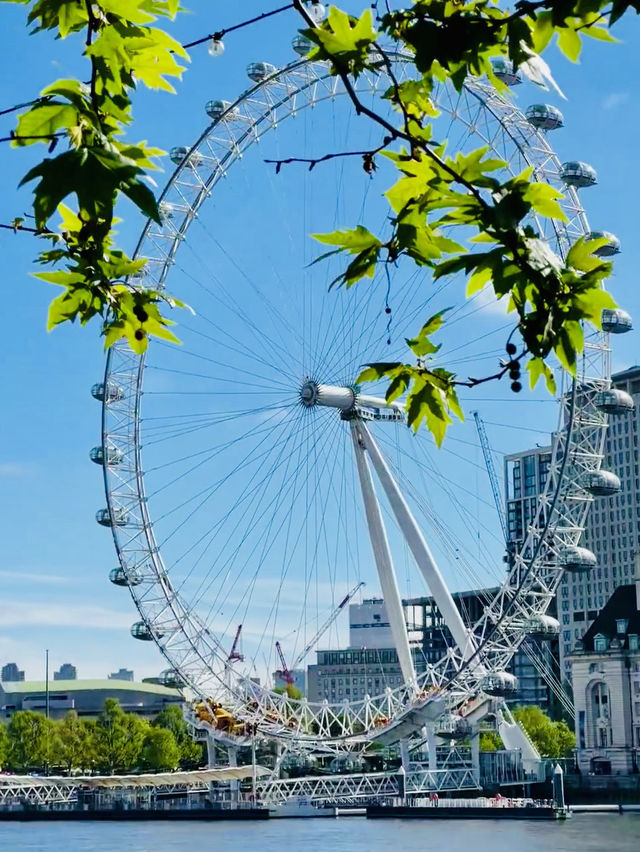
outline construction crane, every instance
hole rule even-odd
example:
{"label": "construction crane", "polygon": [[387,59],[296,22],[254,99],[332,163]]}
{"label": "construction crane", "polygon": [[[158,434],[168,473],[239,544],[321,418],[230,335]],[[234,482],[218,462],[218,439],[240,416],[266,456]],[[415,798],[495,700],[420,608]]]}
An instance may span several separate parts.
{"label": "construction crane", "polygon": [[276,672],[277,676],[282,678],[288,686],[294,684],[294,678],[286,663],[282,649],[279,641],[275,641],[275,645],[282,668]]}
{"label": "construction crane", "polygon": [[494,500],[503,532],[505,541],[508,543],[508,533],[504,509],[499,482],[495,468],[493,456],[488,440],[484,424],[480,416],[478,411],[472,411],[478,433],[484,459],[491,485]]}
{"label": "construction crane", "polygon": [[294,669],[301,663],[310,651],[311,651],[341,612],[365,583],[361,581],[349,592],[332,612],[295,660],[291,668]]}
{"label": "construction crane", "polygon": [[284,680],[287,685],[292,685],[294,682],[294,677],[292,671],[296,669],[328,629],[340,613],[352,599],[358,591],[365,584],[362,580],[348,592],[338,605],[332,612],[313,637],[297,657],[291,667],[288,667],[279,641],[276,641],[275,645],[281,665],[281,669],[275,673]]}
{"label": "construction crane", "polygon": [[237,661],[240,662],[245,659],[243,654],[238,649],[242,627],[241,623],[237,628],[231,649],[227,657],[227,665]]}

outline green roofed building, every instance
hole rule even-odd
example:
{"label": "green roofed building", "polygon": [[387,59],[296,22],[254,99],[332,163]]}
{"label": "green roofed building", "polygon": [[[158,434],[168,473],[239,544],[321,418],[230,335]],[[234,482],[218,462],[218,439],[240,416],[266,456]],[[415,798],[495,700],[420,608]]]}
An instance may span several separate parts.
{"label": "green roofed building", "polygon": [[[183,699],[178,690],[157,684],[97,679],[77,680],[58,680],[49,682],[49,714],[52,719],[60,719],[70,710],[74,710],[82,717],[95,717],[99,715],[107,698],[116,698],[125,712],[135,713],[144,717],[153,717],[168,705],[181,705]],[[46,686],[45,681],[0,682],[0,719],[9,719],[17,710],[32,710],[45,713],[46,707]]]}

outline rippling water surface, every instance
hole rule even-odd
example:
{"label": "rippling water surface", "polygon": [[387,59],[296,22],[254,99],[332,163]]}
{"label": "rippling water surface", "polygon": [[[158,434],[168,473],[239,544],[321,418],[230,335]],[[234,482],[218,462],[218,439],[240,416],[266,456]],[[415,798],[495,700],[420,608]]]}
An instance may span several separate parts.
{"label": "rippling water surface", "polygon": [[69,852],[105,852],[115,850],[142,852],[189,852],[194,849],[216,852],[302,852],[368,852],[372,850],[392,850],[398,852],[554,852],[640,852],[640,815],[575,815],[568,822],[553,823],[484,821],[405,821],[399,820],[369,821],[363,818],[271,820],[267,822],[225,823],[194,822],[190,823],[13,823],[0,825],[0,851],[7,852],[18,850]]}

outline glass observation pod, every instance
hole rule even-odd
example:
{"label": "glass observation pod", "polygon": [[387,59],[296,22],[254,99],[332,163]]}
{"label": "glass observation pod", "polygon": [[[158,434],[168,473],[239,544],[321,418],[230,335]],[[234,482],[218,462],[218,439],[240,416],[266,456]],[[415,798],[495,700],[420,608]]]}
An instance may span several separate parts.
{"label": "glass observation pod", "polygon": [[180,688],[185,686],[186,682],[179,672],[174,669],[167,669],[160,673],[160,679],[163,685],[172,688]]}
{"label": "glass observation pod", "polygon": [[128,522],[128,516],[125,510],[121,508],[114,509],[113,518],[111,515],[108,508],[98,510],[95,517],[98,524],[106,527],[119,526],[125,526]]}
{"label": "glass observation pod", "polygon": [[621,484],[620,480],[616,474],[610,471],[602,470],[587,472],[584,479],[584,488],[591,494],[595,496],[609,496],[618,493],[621,489]]}
{"label": "glass observation pod", "polygon": [[583,188],[592,186],[597,184],[597,174],[594,168],[586,163],[578,161],[570,161],[562,164],[560,171],[560,178],[566,184],[578,188]]}
{"label": "glass observation pod", "polygon": [[589,239],[605,239],[608,241],[593,252],[596,256],[603,257],[609,257],[620,253],[621,249],[621,244],[619,239],[612,233],[605,231],[592,231],[589,235]]}
{"label": "glass observation pod", "polygon": [[596,396],[595,403],[598,409],[608,414],[616,415],[630,413],[634,408],[634,403],[632,397],[626,392],[620,389],[615,388],[611,388],[599,392]]}
{"label": "glass observation pod", "polygon": [[564,127],[564,117],[560,110],[551,105],[543,104],[533,104],[528,107],[525,114],[529,123],[536,128],[542,130],[554,130]]}
{"label": "glass observation pod", "polygon": [[[142,641],[153,641],[154,636],[147,624],[141,620],[131,625],[130,632],[133,637]],[[155,636],[159,638],[162,634],[156,630],[155,632]]]}
{"label": "glass observation pod", "polygon": [[587,548],[576,546],[569,546],[560,552],[559,557],[559,563],[565,570],[571,573],[582,574],[592,571],[596,566],[597,562],[595,554]]}
{"label": "glass observation pod", "polygon": [[512,62],[504,57],[496,57],[491,59],[491,63],[494,74],[499,80],[509,86],[519,85],[522,81],[521,75],[515,70]]}
{"label": "glass observation pod", "polygon": [[124,389],[120,386],[113,383],[109,382],[105,389],[105,384],[101,382],[93,385],[91,389],[91,395],[96,399],[102,402],[114,402],[122,399],[124,395]]}
{"label": "glass observation pod", "polygon": [[436,735],[441,738],[451,740],[464,739],[470,736],[472,732],[472,726],[469,721],[456,714],[452,714],[444,718],[436,731]]}
{"label": "glass observation pod", "polygon": [[621,334],[633,330],[633,323],[631,315],[625,311],[619,308],[611,309],[603,309],[602,314],[602,327],[603,331],[614,334]]}
{"label": "glass observation pod", "polygon": [[276,73],[277,70],[275,66],[269,63],[263,62],[256,62],[248,65],[247,70],[247,74],[250,79],[259,84],[272,75]]}
{"label": "glass observation pod", "polygon": [[554,637],[558,635],[560,631],[560,625],[558,620],[548,615],[534,615],[525,622],[525,630],[530,637],[538,639],[546,639]]}
{"label": "glass observation pod", "polygon": [[299,56],[306,56],[314,46],[312,41],[304,36],[298,35],[293,39],[292,44],[293,49]]}
{"label": "glass observation pod", "polygon": [[484,693],[493,697],[503,697],[507,698],[515,696],[518,690],[518,679],[513,675],[505,671],[500,671],[485,676],[481,682],[481,688]]}
{"label": "glass observation pod", "polygon": [[110,582],[119,587],[130,587],[139,585],[142,581],[142,577],[138,571],[134,568],[128,569],[126,573],[122,567],[118,566],[110,571],[109,576]]}
{"label": "glass observation pod", "polygon": [[222,120],[225,121],[230,121],[237,120],[239,114],[237,108],[231,108],[231,103],[223,100],[209,100],[205,106],[205,111],[210,118],[214,121]]}
{"label": "glass observation pod", "polygon": [[196,168],[202,164],[203,160],[203,156],[197,151],[193,151],[189,154],[189,149],[183,146],[177,146],[170,149],[169,156],[172,162],[176,165],[184,164],[191,168]]}
{"label": "glass observation pod", "polygon": [[96,446],[91,449],[89,455],[92,462],[100,465],[115,466],[121,463],[123,456],[123,452],[115,447],[108,447],[105,454],[103,446]]}

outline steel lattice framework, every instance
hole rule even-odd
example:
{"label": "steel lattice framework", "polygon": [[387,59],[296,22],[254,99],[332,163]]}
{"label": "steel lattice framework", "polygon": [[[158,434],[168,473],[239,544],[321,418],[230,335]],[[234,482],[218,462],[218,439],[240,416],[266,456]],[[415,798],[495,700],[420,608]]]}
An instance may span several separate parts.
{"label": "steel lattice framework", "polygon": [[[175,591],[157,544],[147,506],[141,449],[140,419],[145,361],[120,340],[109,350],[104,379],[102,426],[102,446],[108,512],[113,521],[120,516],[127,522],[110,524],[124,577],[137,580],[127,585],[147,629],[171,666],[197,700],[219,702],[236,719],[246,724],[241,737],[220,731],[202,713],[193,721],[234,746],[249,742],[255,732],[311,748],[350,749],[373,739],[391,743],[410,736],[449,709],[483,701],[480,682],[487,672],[503,671],[526,635],[526,623],[545,612],[563,575],[562,551],[579,543],[592,497],[585,487],[585,475],[600,468],[607,417],[598,406],[598,393],[610,385],[608,337],[590,329],[577,381],[560,392],[562,414],[553,441],[551,470],[533,522],[504,585],[473,630],[467,648],[451,647],[447,655],[414,681],[380,695],[338,705],[292,700],[226,670],[227,653],[207,625]],[[301,60],[267,74],[208,126],[174,173],[161,198],[163,224],[147,223],[135,255],[147,259],[143,284],[162,289],[178,251],[202,205],[244,152],[264,135],[297,112],[344,94],[340,80],[330,74],[327,65]],[[492,154],[507,158],[512,175],[532,165],[536,179],[562,189],[566,222],[545,219],[536,224],[558,253],[565,253],[574,240],[590,231],[576,191],[561,184],[559,162],[545,138],[510,101],[482,82],[469,80],[460,95],[443,86],[434,96],[440,110],[488,146]],[[384,71],[363,73],[353,85],[359,94],[384,90],[388,84]],[[404,56],[390,53],[396,77],[403,79],[408,63]]]}

